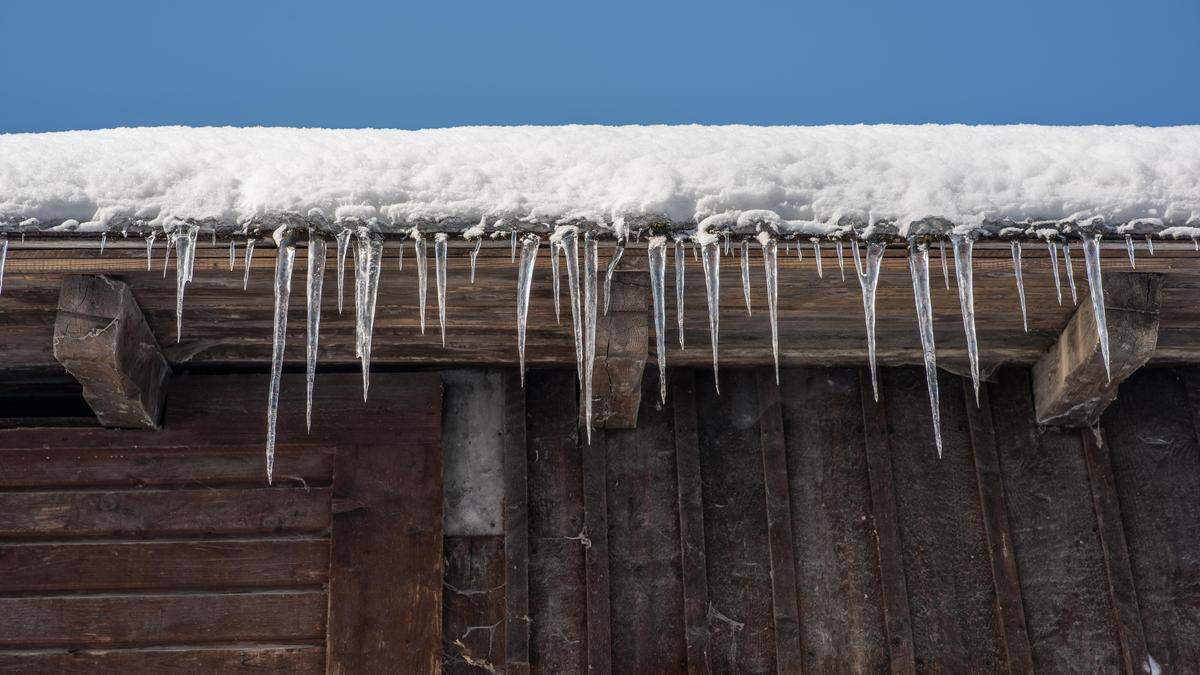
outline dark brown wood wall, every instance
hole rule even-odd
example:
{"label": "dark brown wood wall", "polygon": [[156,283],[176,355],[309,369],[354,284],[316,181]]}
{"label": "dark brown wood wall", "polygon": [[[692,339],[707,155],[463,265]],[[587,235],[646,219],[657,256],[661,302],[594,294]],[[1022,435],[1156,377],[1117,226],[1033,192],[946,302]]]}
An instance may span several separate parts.
{"label": "dark brown wood wall", "polygon": [[447,584],[474,592],[445,595],[444,668],[451,672],[514,671],[595,672],[1147,672],[1151,659],[1167,673],[1200,669],[1200,537],[1200,388],[1200,369],[1149,369],[1131,378],[1099,431],[1036,428],[1028,371],[1007,368],[984,387],[978,409],[968,382],[947,373],[940,374],[945,457],[936,458],[922,371],[892,368],[881,373],[881,402],[872,400],[869,376],[856,369],[785,369],[778,389],[769,370],[722,370],[719,396],[710,370],[672,370],[669,402],[660,404],[655,371],[647,372],[638,429],[598,431],[588,447],[575,430],[576,386],[573,371],[531,371],[523,391],[513,380],[506,391],[509,441],[504,472],[509,490],[504,535],[447,541]]}

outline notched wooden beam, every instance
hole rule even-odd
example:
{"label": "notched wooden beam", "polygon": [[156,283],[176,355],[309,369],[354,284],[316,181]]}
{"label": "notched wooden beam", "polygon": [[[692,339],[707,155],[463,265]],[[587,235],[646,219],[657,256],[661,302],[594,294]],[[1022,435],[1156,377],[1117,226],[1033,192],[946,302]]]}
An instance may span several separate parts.
{"label": "notched wooden beam", "polygon": [[1104,279],[1105,300],[1111,359],[1111,380],[1106,375],[1096,331],[1096,319],[1089,300],[1084,298],[1056,343],[1046,351],[1032,369],[1036,417],[1039,424],[1070,426],[1087,426],[1093,424],[1116,396],[1119,384],[1149,360],[1157,345],[1163,282],[1162,276],[1156,274],[1131,273],[1107,275]]}
{"label": "notched wooden beam", "polygon": [[593,415],[596,426],[611,429],[626,429],[636,427],[642,392],[642,378],[647,361],[649,330],[648,324],[649,292],[648,281],[644,273],[617,271],[612,279],[611,300],[608,314],[599,316],[597,323],[597,347],[593,375]]}
{"label": "notched wooden beam", "polygon": [[158,428],[165,398],[166,387],[171,371],[128,285],[109,276],[67,276],[63,282],[58,302],[53,341],[54,356],[82,385],[85,398],[103,426],[127,428]]}

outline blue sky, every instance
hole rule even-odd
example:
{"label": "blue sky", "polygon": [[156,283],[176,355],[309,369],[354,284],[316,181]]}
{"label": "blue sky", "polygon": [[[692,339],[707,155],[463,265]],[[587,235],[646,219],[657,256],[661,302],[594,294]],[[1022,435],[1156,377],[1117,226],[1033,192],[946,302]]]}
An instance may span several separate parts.
{"label": "blue sky", "polygon": [[69,2],[0,0],[0,132],[33,131],[171,124],[424,128],[468,124],[653,123],[723,123],[790,124],[898,122],[1200,124],[1200,0],[1060,0],[985,2],[970,0],[837,0],[822,2],[535,2],[462,0],[425,2],[107,1]]}

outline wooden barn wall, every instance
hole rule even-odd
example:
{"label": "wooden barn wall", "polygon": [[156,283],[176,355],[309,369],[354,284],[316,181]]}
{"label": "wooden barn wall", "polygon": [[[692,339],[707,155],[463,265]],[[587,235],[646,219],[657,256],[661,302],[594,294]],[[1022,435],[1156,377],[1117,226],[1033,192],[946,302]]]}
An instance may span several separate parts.
{"label": "wooden barn wall", "polygon": [[710,370],[671,370],[667,404],[659,403],[656,372],[647,370],[638,429],[595,431],[590,447],[579,435],[574,371],[531,370],[523,390],[512,373],[485,395],[506,418],[494,424],[503,449],[504,523],[488,536],[447,536],[443,628],[443,668],[448,672],[811,672],[1151,672],[1200,671],[1200,369],[1148,369],[1129,379],[1096,436],[1092,431],[1036,427],[1028,371],[1006,368],[982,388],[978,409],[968,381],[940,373],[944,458],[935,456],[923,371],[908,367],[880,373],[880,403],[873,400],[869,375],[857,369],[784,369],[778,389],[771,370],[721,370],[719,396]]}

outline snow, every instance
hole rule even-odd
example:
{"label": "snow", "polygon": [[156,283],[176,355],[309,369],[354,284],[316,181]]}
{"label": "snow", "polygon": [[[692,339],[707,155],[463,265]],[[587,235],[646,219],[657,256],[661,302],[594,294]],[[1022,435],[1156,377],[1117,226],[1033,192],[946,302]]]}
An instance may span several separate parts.
{"label": "snow", "polygon": [[398,232],[417,224],[451,220],[467,227],[483,219],[509,218],[522,223],[622,222],[691,224],[708,216],[730,212],[724,222],[736,223],[738,214],[754,212],[742,222],[779,228],[781,233],[827,234],[847,212],[870,212],[869,220],[913,223],[935,215],[967,228],[988,220],[1062,219],[1101,216],[1111,225],[1155,217],[1166,226],[1183,225],[1200,214],[1200,126],[1163,127],[923,126],[880,125],[803,127],[657,126],[464,127],[421,131],[165,127],[0,135],[0,219],[15,224],[36,217],[42,226],[88,231],[135,220],[169,226],[176,218],[236,227],[278,211],[305,214],[312,220],[377,220],[376,226]]}

